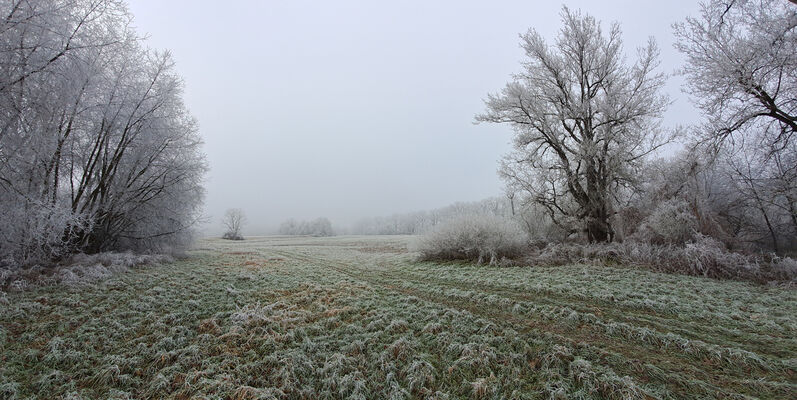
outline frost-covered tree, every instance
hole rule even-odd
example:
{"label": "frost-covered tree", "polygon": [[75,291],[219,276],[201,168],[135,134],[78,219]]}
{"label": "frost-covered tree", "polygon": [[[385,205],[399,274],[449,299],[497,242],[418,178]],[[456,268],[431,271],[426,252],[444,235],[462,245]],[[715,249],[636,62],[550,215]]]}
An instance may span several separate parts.
{"label": "frost-covered tree", "polygon": [[480,201],[472,202],[458,202],[445,207],[426,211],[419,211],[407,213],[395,214],[389,216],[364,218],[356,222],[352,228],[352,233],[368,235],[411,235],[424,233],[444,222],[464,216],[487,215],[509,218],[513,218],[512,205],[508,198],[492,197]]}
{"label": "frost-covered tree", "polygon": [[115,0],[13,0],[0,3],[0,184],[0,256],[21,263],[39,261],[77,251],[95,252],[114,249],[158,250],[183,245],[191,238],[192,227],[198,217],[203,195],[201,181],[206,167],[196,123],[182,103],[182,79],[176,74],[170,53],[149,50],[131,28],[131,16],[123,2]]}
{"label": "frost-covered tree", "polygon": [[758,243],[777,251],[797,244],[797,123],[797,6],[781,0],[711,0],[701,4],[701,15],[674,26],[678,41],[676,46],[688,59],[683,71],[687,78],[687,89],[706,117],[706,121],[698,130],[701,140],[712,145],[717,161],[717,168],[726,174],[737,199],[728,205],[733,207],[723,212],[738,226],[734,229],[745,241]]}
{"label": "frost-covered tree", "polygon": [[659,120],[669,101],[660,92],[666,77],[657,71],[659,51],[652,37],[646,46],[638,49],[636,61],[630,65],[625,62],[619,24],[614,23],[607,33],[593,17],[563,8],[562,15],[563,26],[554,44],[550,45],[533,29],[521,36],[521,45],[527,54],[522,69],[500,93],[488,95],[486,112],[476,117],[477,121],[509,124],[515,130],[514,151],[504,158],[500,173],[513,190],[525,192],[530,200],[544,207],[554,222],[574,231],[583,229],[590,242],[611,241],[614,235],[610,217],[614,214],[613,204],[621,188],[634,183],[643,159],[669,140],[659,127]]}
{"label": "frost-covered tree", "polygon": [[309,223],[308,234],[315,236],[333,236],[334,234],[331,223],[326,217],[320,217]]}
{"label": "frost-covered tree", "polygon": [[687,56],[687,62],[682,71],[687,77],[687,89],[708,118],[708,124],[703,130],[708,139],[721,142],[735,134],[754,135],[758,137],[756,144],[774,152],[795,145],[797,126],[797,6],[782,0],[713,0],[701,3],[701,17],[688,17],[685,22],[674,25],[677,42],[675,47]]}
{"label": "frost-covered tree", "polygon": [[243,237],[241,233],[242,226],[246,223],[246,216],[242,209],[236,208],[226,210],[222,222],[226,228],[223,238],[233,240],[243,240]]}
{"label": "frost-covered tree", "polygon": [[731,216],[738,226],[737,232],[741,234],[743,240],[780,253],[784,250],[797,248],[797,212],[795,212],[795,199],[797,199],[797,158],[794,151],[781,151],[770,154],[750,146],[745,146],[743,142],[736,146],[724,146],[715,167],[722,170],[730,183],[729,189],[733,191],[733,196],[736,200],[726,213]]}
{"label": "frost-covered tree", "polygon": [[319,217],[312,221],[297,221],[291,218],[283,222],[278,229],[278,233],[282,235],[301,235],[324,236],[333,236],[334,234],[331,223],[326,217]]}

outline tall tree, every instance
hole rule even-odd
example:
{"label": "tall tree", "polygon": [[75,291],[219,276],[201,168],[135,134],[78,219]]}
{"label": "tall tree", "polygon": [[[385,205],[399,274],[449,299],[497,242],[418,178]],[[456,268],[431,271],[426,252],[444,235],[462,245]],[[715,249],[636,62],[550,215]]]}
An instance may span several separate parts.
{"label": "tall tree", "polygon": [[550,45],[533,29],[521,36],[521,45],[526,54],[522,72],[516,74],[500,93],[488,95],[486,112],[477,116],[477,121],[509,124],[515,130],[514,151],[505,157],[501,170],[502,177],[516,190],[523,190],[531,200],[543,206],[557,224],[573,229],[574,223],[586,232],[590,242],[612,241],[613,236],[611,221],[614,200],[622,188],[634,183],[637,170],[644,158],[668,141],[669,137],[659,129],[660,118],[669,101],[660,92],[666,77],[657,71],[659,53],[654,40],[650,38],[646,46],[638,49],[636,62],[630,66],[625,63],[620,28],[615,22],[606,34],[593,17],[564,8],[561,15],[563,26],[554,44]]}

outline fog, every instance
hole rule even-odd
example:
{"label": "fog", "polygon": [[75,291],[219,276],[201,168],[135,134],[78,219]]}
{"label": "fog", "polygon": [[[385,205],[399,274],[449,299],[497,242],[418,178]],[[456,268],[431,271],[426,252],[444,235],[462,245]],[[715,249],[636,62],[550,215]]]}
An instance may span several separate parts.
{"label": "fog", "polygon": [[[459,1],[382,3],[363,1],[329,2],[283,1],[171,1],[129,0],[137,31],[148,35],[151,47],[171,50],[186,84],[184,100],[199,123],[210,168],[206,183],[206,235],[221,234],[220,219],[226,209],[238,206],[249,216],[244,234],[270,233],[286,218],[328,217],[335,227],[345,227],[359,218],[440,207],[456,201],[470,201],[501,194],[503,185],[496,173],[498,159],[510,149],[510,127],[473,123],[475,114],[484,110],[483,98],[504,86],[523,58],[517,35],[533,28],[552,40],[560,26],[561,3],[516,1],[472,2]],[[672,23],[698,13],[696,2],[567,1],[566,6],[592,14],[604,23],[620,21],[628,55],[654,35],[661,49],[662,70],[671,74],[682,64],[682,56],[672,48]],[[673,100],[665,119],[665,127],[694,122],[699,116],[680,89],[681,78],[672,76],[666,89]]]}

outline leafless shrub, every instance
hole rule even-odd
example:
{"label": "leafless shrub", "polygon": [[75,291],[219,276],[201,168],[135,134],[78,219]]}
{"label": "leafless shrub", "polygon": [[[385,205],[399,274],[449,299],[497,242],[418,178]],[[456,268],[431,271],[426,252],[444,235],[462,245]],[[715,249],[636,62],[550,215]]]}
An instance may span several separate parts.
{"label": "leafless shrub", "polygon": [[0,292],[9,290],[16,291],[23,291],[30,287],[54,285],[76,285],[90,283],[105,280],[116,274],[125,272],[131,269],[148,265],[174,262],[173,258],[168,255],[144,255],[127,252],[122,253],[109,252],[90,255],[78,254],[72,256],[61,263],[48,266],[36,265],[19,268],[12,265],[0,265]]}
{"label": "leafless shrub", "polygon": [[725,279],[749,280],[758,282],[783,281],[792,281],[797,279],[797,261],[790,258],[764,254],[744,254],[729,251],[721,242],[713,238],[696,233],[693,239],[682,246],[670,244],[657,244],[635,241],[620,243],[588,244],[564,243],[552,243],[536,253],[528,256],[525,261],[532,264],[561,265],[576,263],[593,263],[616,264],[645,267],[655,271]]}
{"label": "leafless shrub", "polygon": [[644,241],[657,244],[684,244],[693,238],[698,228],[698,222],[693,213],[689,210],[689,206],[685,201],[678,199],[672,199],[660,203],[656,208],[648,217],[643,220],[634,236]]}
{"label": "leafless shrub", "polygon": [[243,236],[230,232],[225,232],[222,237],[223,239],[230,240],[244,240]]}
{"label": "leafless shrub", "polygon": [[420,252],[420,260],[474,260],[480,263],[487,261],[492,265],[496,265],[503,259],[516,257],[522,254],[527,245],[527,235],[515,222],[502,218],[485,215],[471,215],[457,218],[441,225],[416,241],[414,245],[414,250]]}
{"label": "leafless shrub", "polygon": [[775,257],[772,261],[764,266],[766,273],[781,281],[793,280],[797,275],[797,260],[789,257]]}

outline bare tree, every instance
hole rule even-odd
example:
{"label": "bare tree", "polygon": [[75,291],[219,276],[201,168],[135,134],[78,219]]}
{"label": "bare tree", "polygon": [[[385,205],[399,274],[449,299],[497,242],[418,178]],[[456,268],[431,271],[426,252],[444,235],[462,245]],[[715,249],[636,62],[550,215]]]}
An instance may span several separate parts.
{"label": "bare tree", "polygon": [[644,158],[669,140],[659,128],[660,118],[669,101],[660,92],[666,76],[655,71],[658,65],[658,50],[652,37],[645,48],[638,49],[638,58],[632,66],[625,64],[619,25],[614,23],[606,35],[593,17],[563,8],[562,15],[563,27],[554,45],[550,46],[534,29],[521,36],[521,44],[527,56],[522,69],[500,93],[489,95],[486,104],[487,111],[477,116],[477,121],[510,124],[515,131],[514,151],[505,158],[501,170],[502,176],[514,190],[525,192],[531,200],[543,206],[556,223],[574,231],[574,226],[582,225],[590,242],[611,241],[614,233],[609,219],[613,213],[612,205],[621,188],[632,184]]}
{"label": "bare tree", "polygon": [[277,232],[282,235],[301,235],[324,236],[332,236],[335,234],[330,221],[323,216],[311,221],[297,221],[292,218],[285,221],[281,224]]}
{"label": "bare tree", "polygon": [[352,233],[370,235],[410,235],[424,233],[442,223],[459,217],[477,215],[488,215],[506,218],[513,218],[512,204],[508,197],[496,197],[474,202],[458,202],[445,207],[426,211],[418,211],[409,213],[395,214],[383,217],[364,218],[356,222],[352,228]]}
{"label": "bare tree", "polygon": [[0,124],[0,210],[4,223],[0,228],[0,256],[22,263],[56,257],[72,251],[98,252],[113,249],[162,249],[185,245],[192,238],[192,228],[198,217],[203,195],[201,180],[206,168],[196,123],[182,102],[182,79],[176,74],[170,53],[147,50],[130,26],[131,15],[121,0],[17,0],[0,3]]}
{"label": "bare tree", "polygon": [[736,133],[755,134],[758,138],[757,146],[763,145],[769,151],[775,152],[794,145],[797,131],[797,41],[797,7],[781,0],[710,0],[701,4],[701,17],[688,17],[684,23],[675,24],[676,48],[686,55],[687,62],[682,71],[687,77],[687,89],[694,97],[696,103],[708,117],[708,123],[704,130],[705,138],[721,143]]}
{"label": "bare tree", "polygon": [[242,209],[236,208],[227,210],[222,220],[227,229],[223,236],[224,239],[237,240],[243,240],[243,236],[241,234],[241,228],[246,222],[246,217]]}
{"label": "bare tree", "polygon": [[723,211],[738,223],[737,231],[750,241],[769,244],[774,251],[783,251],[781,244],[792,248],[797,242],[797,167],[794,160],[797,149],[797,7],[780,0],[736,0],[728,1],[710,0],[701,4],[701,15],[674,26],[678,41],[675,46],[688,57],[683,71],[687,78],[687,89],[706,116],[706,123],[698,130],[703,142],[711,144],[721,170],[727,173],[736,190],[737,201],[730,203],[735,208]]}

